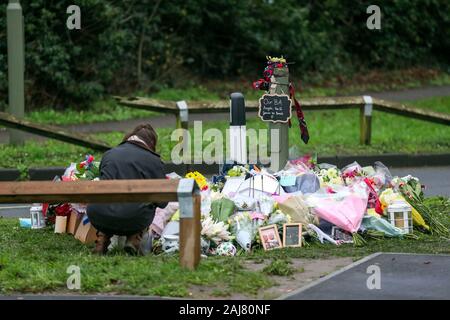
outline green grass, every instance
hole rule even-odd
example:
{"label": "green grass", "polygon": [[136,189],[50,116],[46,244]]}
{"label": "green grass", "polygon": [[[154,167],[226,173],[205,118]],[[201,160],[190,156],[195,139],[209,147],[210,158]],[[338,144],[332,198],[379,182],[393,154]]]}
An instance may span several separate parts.
{"label": "green grass", "polygon": [[[298,84],[297,89],[300,97],[315,97],[345,95],[349,95],[364,91],[372,91],[395,90],[420,87],[426,85],[450,85],[450,74],[433,71],[419,69],[415,70],[380,72],[375,71],[348,79],[343,79],[341,83],[335,79],[329,79],[325,82],[315,84],[310,82],[303,85]],[[69,107],[64,110],[56,111],[50,107],[28,113],[27,119],[38,123],[59,125],[80,124],[99,122],[146,118],[161,114],[159,113],[133,109],[118,105],[113,98],[94,102],[88,110],[79,110]],[[261,92],[251,88],[251,79],[240,81],[202,81],[203,85],[195,85],[191,83],[189,87],[183,88],[166,88],[154,93],[138,92],[129,96],[145,96],[157,99],[173,101],[185,100],[189,101],[202,100],[216,101],[222,99],[228,99],[230,93],[238,91],[243,93],[247,100],[255,100],[260,98]]]}
{"label": "green grass", "polygon": [[[75,293],[66,289],[67,268],[72,265],[80,266],[81,275],[81,294],[94,293],[125,294],[189,297],[192,286],[202,286],[213,289],[212,296],[227,296],[237,293],[254,296],[262,289],[276,285],[270,275],[289,276],[295,271],[289,264],[290,259],[299,258],[316,259],[334,257],[352,257],[356,260],[375,252],[398,252],[440,254],[450,254],[450,240],[429,235],[420,235],[420,240],[387,239],[378,241],[370,240],[365,247],[356,248],[351,245],[334,246],[330,244],[311,243],[309,246],[268,251],[256,250],[250,254],[233,257],[210,257],[203,259],[195,272],[179,268],[177,256],[166,255],[139,257],[132,257],[117,253],[101,257],[91,255],[89,246],[84,245],[68,235],[54,234],[51,229],[35,230],[19,228],[17,219],[7,218],[0,218],[0,294],[53,292],[62,293]],[[450,200],[445,198],[432,198],[425,200],[435,211],[441,213],[438,218],[450,228]],[[243,268],[243,262],[248,259],[257,263],[272,261],[261,271],[253,271]]]}
{"label": "green grass", "polygon": [[98,257],[90,254],[90,248],[84,245],[69,235],[56,235],[50,230],[32,230],[19,228],[17,219],[0,219],[0,239],[2,244],[0,248],[0,293],[24,292],[29,293],[34,293],[46,291],[57,291],[70,292],[66,288],[67,268],[72,265],[80,266],[81,273],[82,293],[99,292],[145,295],[180,296],[189,296],[189,286],[200,285],[217,285],[235,292],[255,294],[259,289],[271,286],[273,283],[262,274],[245,270],[241,266],[239,260],[221,258],[205,259],[194,273],[180,268],[177,256],[169,256],[165,255],[141,257],[131,257],[121,254],[110,255],[105,257]]}
{"label": "green grass", "polygon": [[[444,153],[450,151],[450,129],[446,126],[375,111],[373,116],[372,127],[372,146],[363,146],[359,144],[359,110],[341,110],[339,111],[329,111],[307,112],[306,117],[311,137],[310,142],[306,145],[301,142],[297,121],[293,119],[293,124],[290,130],[290,147],[296,147],[300,153],[316,153],[323,156],[328,155],[381,154],[390,153]],[[419,107],[437,111],[450,113],[450,97],[424,99],[412,104]],[[170,151],[176,143],[170,140],[171,129],[165,128],[157,131],[160,137],[161,153],[164,159],[170,159]],[[203,123],[203,132],[210,128],[219,129],[224,135],[229,126],[228,119],[224,121],[213,121]],[[247,128],[252,128],[257,130],[267,128],[267,124],[256,118],[247,120]],[[113,142],[113,135],[106,134],[104,138]],[[209,141],[203,141],[203,146],[209,145]],[[194,131],[191,127],[190,132],[193,138]]]}
{"label": "green grass", "polygon": [[[450,153],[450,130],[448,126],[408,118],[376,111],[373,115],[372,128],[372,144],[368,146],[359,145],[359,110],[341,110],[339,111],[327,111],[307,112],[306,117],[311,137],[310,141],[307,146],[300,141],[297,120],[293,119],[293,125],[290,131],[290,147],[294,147],[298,154],[313,153],[322,156],[347,155],[358,155],[396,153],[416,154],[425,153]],[[77,161],[83,158],[86,153],[93,153],[97,158],[102,157],[100,153],[92,151],[65,143],[50,140],[45,142],[27,141],[24,146],[0,145],[0,167],[9,168],[16,168],[58,166],[66,166],[72,161]],[[158,151],[166,161],[170,161],[172,148],[176,145],[177,141],[171,141],[171,135],[174,128],[160,128],[156,130],[159,136]],[[435,98],[420,100],[410,104],[422,108],[442,112],[450,113],[450,97]],[[203,132],[211,128],[219,129],[224,135],[229,126],[228,116],[224,114],[224,121],[209,121],[203,123]],[[123,137],[124,132],[111,132],[91,135],[116,146]],[[247,128],[260,129],[267,129],[267,124],[262,122],[258,119],[252,118],[247,121]],[[200,143],[198,135],[191,146]],[[202,143],[205,148],[210,142],[204,140]],[[193,138],[193,127],[190,132]]]}
{"label": "green grass", "polygon": [[69,108],[62,111],[57,111],[51,108],[44,108],[38,111],[33,111],[27,114],[26,119],[37,123],[55,125],[61,126],[75,124],[83,124],[99,122],[114,121],[119,121],[131,119],[135,119],[148,118],[159,114],[159,113],[129,108],[118,105],[112,98],[108,100],[102,100],[95,103],[92,106],[89,110],[77,110]]}
{"label": "green grass", "polygon": [[220,95],[215,92],[213,92],[204,87],[202,85],[183,89],[173,89],[175,88],[164,89],[156,93],[148,95],[149,94],[138,94],[138,96],[147,96],[156,99],[172,101],[176,101],[183,100],[191,101],[206,100],[213,101],[220,100]]}
{"label": "green grass", "polygon": [[263,268],[263,272],[269,275],[285,276],[289,276],[293,274],[295,272],[294,268],[290,266],[290,262],[286,260],[280,259],[275,259],[277,260],[272,260],[270,264]]}
{"label": "green grass", "polygon": [[[130,108],[118,105],[113,98],[105,100],[101,100],[95,103],[87,110],[77,110],[70,108],[63,110],[55,110],[51,108],[44,108],[40,110],[31,112],[27,114],[26,119],[37,123],[63,126],[65,125],[82,124],[111,121],[120,121],[124,120],[148,118],[163,114],[155,112]],[[165,89],[149,96],[156,99],[175,101],[184,100],[210,100],[215,101],[220,99],[218,95],[208,91],[204,87],[199,87],[184,89]],[[145,96],[147,95],[138,93],[137,96]]]}

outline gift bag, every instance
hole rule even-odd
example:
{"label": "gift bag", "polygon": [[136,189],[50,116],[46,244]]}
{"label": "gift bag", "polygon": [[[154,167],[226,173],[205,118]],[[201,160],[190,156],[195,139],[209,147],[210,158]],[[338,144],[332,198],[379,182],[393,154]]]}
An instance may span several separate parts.
{"label": "gift bag", "polygon": [[56,216],[55,223],[54,233],[66,233],[67,225],[67,216]]}
{"label": "gift bag", "polygon": [[309,193],[313,193],[317,191],[320,187],[320,182],[318,178],[315,174],[311,174],[307,173],[296,177],[295,184],[291,186],[283,186],[284,191],[288,193],[292,193],[295,192],[300,191],[304,194]]}
{"label": "gift bag", "polygon": [[70,234],[75,235],[76,232],[79,225],[81,221],[82,215],[78,214],[77,211],[73,210],[72,210],[70,215],[68,219],[67,226],[67,233]]}
{"label": "gift bag", "polygon": [[94,243],[97,238],[97,231],[92,225],[89,221],[87,215],[84,215],[82,219],[76,232],[75,237],[77,239],[83,243],[87,244]]}

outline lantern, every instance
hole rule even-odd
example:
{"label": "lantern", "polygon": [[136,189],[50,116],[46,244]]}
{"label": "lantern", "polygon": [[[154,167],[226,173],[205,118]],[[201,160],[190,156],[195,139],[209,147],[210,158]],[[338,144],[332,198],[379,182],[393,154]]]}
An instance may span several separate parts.
{"label": "lantern", "polygon": [[42,204],[33,204],[30,210],[31,226],[32,229],[37,229],[44,228],[45,226],[45,219],[43,216]]}
{"label": "lantern", "polygon": [[412,209],[410,205],[406,202],[402,200],[398,200],[389,205],[387,210],[389,216],[389,220],[392,225],[401,229],[406,233],[412,233],[413,231]]}

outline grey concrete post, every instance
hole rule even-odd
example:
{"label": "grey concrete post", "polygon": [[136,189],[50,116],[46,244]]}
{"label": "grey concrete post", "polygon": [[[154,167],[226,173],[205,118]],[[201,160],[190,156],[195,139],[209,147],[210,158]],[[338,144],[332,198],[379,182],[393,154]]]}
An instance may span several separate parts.
{"label": "grey concrete post", "polygon": [[[289,127],[287,123],[271,123],[269,125],[270,136],[271,156],[271,169],[274,171],[278,171],[284,168],[287,162],[289,154]],[[287,68],[276,68],[271,79],[271,85],[269,89],[270,94],[289,95],[289,72]],[[272,136],[274,131],[279,133]]]}
{"label": "grey concrete post", "polygon": [[[15,116],[17,118],[23,118],[24,114],[25,99],[24,96],[24,27],[22,9],[19,0],[9,0],[9,3],[7,7],[7,35],[8,57],[8,70],[9,92],[9,99],[8,112]],[[17,130],[10,129],[10,143],[15,144],[19,144],[23,143],[23,133]]]}

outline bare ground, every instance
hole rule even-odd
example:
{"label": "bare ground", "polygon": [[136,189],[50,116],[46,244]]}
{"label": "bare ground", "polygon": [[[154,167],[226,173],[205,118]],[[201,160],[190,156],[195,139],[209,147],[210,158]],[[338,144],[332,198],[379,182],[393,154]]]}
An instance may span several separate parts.
{"label": "bare ground", "polygon": [[[192,286],[190,289],[189,297],[193,299],[227,299],[231,300],[250,299],[274,299],[298,289],[316,280],[342,268],[354,262],[352,257],[346,257],[342,258],[316,259],[291,259],[291,266],[296,272],[290,276],[269,276],[277,285],[266,289],[260,290],[256,296],[236,293],[231,293],[223,288],[200,286]],[[253,271],[262,271],[271,261],[266,259],[263,263],[258,263],[252,260],[248,260],[243,263],[244,268]]]}

